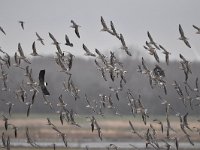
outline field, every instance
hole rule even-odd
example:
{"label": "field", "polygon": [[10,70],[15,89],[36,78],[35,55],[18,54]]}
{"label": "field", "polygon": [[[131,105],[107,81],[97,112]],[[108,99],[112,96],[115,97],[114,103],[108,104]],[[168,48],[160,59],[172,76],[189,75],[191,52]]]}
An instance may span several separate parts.
{"label": "field", "polygon": [[[26,127],[28,126],[31,138],[35,140],[36,143],[46,143],[47,145],[39,149],[48,149],[47,147],[51,147],[49,149],[53,149],[53,143],[58,144],[55,146],[61,148],[65,146],[62,142],[61,137],[57,133],[57,132],[47,125],[47,121],[46,117],[49,117],[52,123],[62,132],[66,134],[68,143],[73,148],[81,148],[85,147],[84,144],[87,145],[87,142],[89,145],[101,143],[106,146],[105,148],[109,146],[109,143],[122,143],[124,142],[132,144],[134,143],[138,144],[139,142],[142,146],[141,147],[145,146],[145,139],[140,139],[137,135],[132,133],[131,128],[129,124],[130,119],[132,123],[137,132],[141,135],[144,136],[151,124],[155,130],[158,141],[162,142],[161,139],[165,139],[166,135],[166,124],[165,117],[161,116],[155,116],[155,118],[161,120],[164,126],[164,131],[162,134],[159,124],[152,122],[149,120],[145,126],[140,116],[132,117],[134,116],[102,116],[95,116],[98,123],[101,128],[103,140],[102,141],[98,138],[98,134],[95,129],[93,133],[91,130],[90,122],[86,116],[75,116],[76,121],[81,127],[76,126],[70,124],[65,121],[63,125],[60,123],[59,116],[55,115],[44,115],[32,114],[28,119],[23,115],[13,114],[12,118],[15,118],[9,120],[8,124],[15,124],[18,129],[18,138],[15,140],[13,130],[9,128],[8,131],[5,131],[4,126],[4,122],[0,120],[0,134],[4,132],[11,137],[11,145],[15,143],[25,143],[27,144],[23,146],[30,146],[30,145],[26,143]],[[179,123],[179,119],[174,117],[170,117],[171,125],[176,132],[171,131],[170,133],[171,137],[175,136],[179,137],[180,146],[182,141],[184,143],[189,143],[185,137],[183,132],[181,131]],[[192,131],[188,131],[191,137],[192,141],[198,144],[200,141],[200,137],[198,132]],[[200,123],[198,122],[198,118],[194,117],[190,117],[188,122],[191,128],[196,127],[200,127]],[[23,149],[18,145],[12,147],[18,149]],[[150,120],[153,120],[152,116]]]}

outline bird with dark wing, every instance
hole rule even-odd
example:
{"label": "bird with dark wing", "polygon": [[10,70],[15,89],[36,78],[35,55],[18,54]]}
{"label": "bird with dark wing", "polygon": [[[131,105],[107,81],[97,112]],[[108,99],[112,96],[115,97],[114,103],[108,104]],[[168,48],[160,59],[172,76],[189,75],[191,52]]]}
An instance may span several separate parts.
{"label": "bird with dark wing", "polygon": [[169,65],[169,55],[171,55],[171,53],[166,50],[162,45],[159,45],[159,47],[164,51],[162,52],[165,56],[165,60],[167,65]]}
{"label": "bird with dark wing", "polygon": [[36,49],[35,40],[32,45],[32,50],[34,51],[30,54],[33,56],[39,56],[39,54],[38,54]]}
{"label": "bird with dark wing", "polygon": [[109,30],[102,16],[101,17],[101,23],[103,27],[104,28],[100,30],[102,31],[108,31]]}
{"label": "bird with dark wing", "polygon": [[200,34],[200,28],[194,25],[192,26],[197,30],[196,34]]}
{"label": "bird with dark wing", "polygon": [[38,39],[37,40],[41,42],[42,45],[45,45],[43,40],[37,32],[36,31],[36,35]]}
{"label": "bird with dark wing", "polygon": [[113,35],[115,36],[120,40],[119,34],[117,33],[113,23],[114,22],[110,21],[110,24]]}
{"label": "bird with dark wing", "polygon": [[80,26],[81,25],[76,24],[72,19],[71,22],[72,23],[71,27],[75,29],[75,34],[76,34],[79,39],[80,37],[79,30],[78,30]]}
{"label": "bird with dark wing", "polygon": [[66,41],[65,45],[72,47],[73,47],[73,43],[71,43],[68,36],[67,35],[66,33],[65,36],[65,41]]}
{"label": "bird with dark wing", "polygon": [[2,27],[0,25],[0,30],[5,36],[6,34],[6,33]]}
{"label": "bird with dark wing", "polygon": [[45,77],[45,70],[40,70],[39,77],[39,84],[44,95],[50,95],[50,94],[46,87],[46,82],[44,81],[45,79],[44,75]]}
{"label": "bird with dark wing", "polygon": [[53,41],[54,46],[55,45],[59,45],[60,44],[53,35],[53,33],[52,35],[49,31],[49,36]]}
{"label": "bird with dark wing", "polygon": [[159,46],[156,44],[151,35],[149,31],[148,30],[147,34],[150,41],[149,43],[155,46],[155,48],[158,48],[156,49],[160,50]]}
{"label": "bird with dark wing", "polygon": [[34,141],[30,135],[29,129],[30,128],[26,127],[26,137],[27,143],[31,145],[33,147],[38,148],[40,146],[36,144],[35,141],[35,139]]}
{"label": "bird with dark wing", "polygon": [[148,50],[149,54],[154,56],[155,59],[159,64],[160,60],[159,62],[159,57],[155,49],[150,43],[151,42],[147,42],[146,40],[146,46],[143,47],[147,50]]}
{"label": "bird with dark wing", "polygon": [[158,65],[156,64],[154,69],[153,70],[154,75],[157,77],[165,77],[165,73],[163,69]]}
{"label": "bird with dark wing", "polygon": [[22,29],[24,30],[24,21],[18,21],[20,24]]}
{"label": "bird with dark wing", "polygon": [[20,43],[18,43],[18,51],[20,55],[19,58],[20,59],[24,60],[26,63],[31,64],[31,63],[26,57],[24,54],[23,50]]}
{"label": "bird with dark wing", "polygon": [[198,77],[196,77],[195,84],[195,86],[194,91],[199,92],[199,86],[198,81]]}
{"label": "bird with dark wing", "polygon": [[83,46],[82,46],[84,51],[87,52],[83,55],[90,56],[91,56],[95,57],[96,55],[94,53],[90,52],[90,51],[86,46],[84,43]]}
{"label": "bird with dark wing", "polygon": [[124,38],[122,34],[120,34],[119,38],[120,36],[120,40],[122,45],[122,49],[125,50],[126,54],[127,52],[127,55],[131,56],[133,55],[129,52],[131,51],[128,51],[128,47],[126,45]]}
{"label": "bird with dark wing", "polygon": [[179,25],[179,31],[180,35],[179,40],[182,40],[186,45],[187,46],[190,48],[191,48],[190,44],[187,37],[184,35],[184,32],[180,24]]}
{"label": "bird with dark wing", "polygon": [[179,54],[179,58],[180,57],[182,61],[180,61],[181,67],[180,68],[184,71],[185,77],[185,82],[187,82],[189,74],[189,73],[192,74],[192,72],[190,64],[192,62],[190,62],[181,54]]}
{"label": "bird with dark wing", "polygon": [[14,105],[14,103],[13,103],[9,101],[9,102],[6,103],[7,106],[8,104],[9,109],[8,107],[8,112],[11,117],[11,115],[12,109]]}

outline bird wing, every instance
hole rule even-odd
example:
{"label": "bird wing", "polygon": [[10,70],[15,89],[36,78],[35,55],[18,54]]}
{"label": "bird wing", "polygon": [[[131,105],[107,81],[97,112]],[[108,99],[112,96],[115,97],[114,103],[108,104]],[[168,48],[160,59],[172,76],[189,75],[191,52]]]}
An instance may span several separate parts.
{"label": "bird wing", "polygon": [[21,26],[24,31],[24,22],[21,22]]}
{"label": "bird wing", "polygon": [[42,38],[40,36],[36,31],[36,35],[38,39],[42,44],[43,45],[45,45]]}
{"label": "bird wing", "polygon": [[196,79],[196,82],[195,82],[197,90],[198,90],[198,76]]}
{"label": "bird wing", "polygon": [[44,80],[45,70],[40,70],[39,77],[39,82],[40,84],[44,84]]}
{"label": "bird wing", "polygon": [[126,46],[123,35],[121,33],[120,35],[120,39],[123,46],[126,47]]}
{"label": "bird wing", "polygon": [[0,30],[6,35],[6,34],[3,28],[0,26]]}
{"label": "bird wing", "polygon": [[153,39],[148,30],[147,34],[149,39],[152,43],[154,43]]}
{"label": "bird wing", "polygon": [[66,44],[69,44],[70,42],[68,37],[65,33],[65,36]]}
{"label": "bird wing", "polygon": [[37,32],[36,31],[36,35],[38,39],[42,39]]}
{"label": "bird wing", "polygon": [[180,24],[179,25],[179,32],[182,37],[184,37],[184,32]]}
{"label": "bird wing", "polygon": [[25,57],[20,43],[18,43],[18,51],[21,57]]}
{"label": "bird wing", "polygon": [[190,48],[191,48],[190,44],[188,40],[184,40],[184,43]]}
{"label": "bird wing", "polygon": [[103,29],[108,29],[108,28],[102,16],[101,17],[101,23],[103,27]]}
{"label": "bird wing", "polygon": [[159,56],[158,56],[156,51],[155,50],[153,54],[154,56],[154,57],[159,64]]}
{"label": "bird wing", "polygon": [[112,21],[110,21],[111,30],[113,31],[114,35],[118,36],[118,35],[115,29],[114,25]]}
{"label": "bird wing", "polygon": [[200,30],[200,28],[194,25],[193,26],[194,28],[198,30]]}
{"label": "bird wing", "polygon": [[50,94],[47,89],[44,82],[45,70],[40,70],[39,77],[39,84],[44,95],[50,95]]}
{"label": "bird wing", "polygon": [[54,36],[49,32],[49,35],[51,39],[52,39],[54,43],[58,43]]}
{"label": "bird wing", "polygon": [[35,40],[32,45],[32,49],[34,54],[37,54],[35,43]]}
{"label": "bird wing", "polygon": [[83,48],[86,53],[90,53],[89,49],[87,48],[85,44],[83,44]]}
{"label": "bird wing", "polygon": [[179,54],[180,58],[185,62],[187,62],[187,61],[182,54]]}
{"label": "bird wing", "polygon": [[75,32],[78,38],[80,38],[80,35],[78,29],[78,25],[75,29]]}

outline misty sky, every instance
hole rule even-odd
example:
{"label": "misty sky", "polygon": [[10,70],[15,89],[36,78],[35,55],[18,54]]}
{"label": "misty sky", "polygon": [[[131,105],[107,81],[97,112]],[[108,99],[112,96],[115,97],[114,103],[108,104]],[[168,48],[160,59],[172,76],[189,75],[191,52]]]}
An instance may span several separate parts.
{"label": "misty sky", "polygon": [[[95,47],[96,48],[104,52],[116,49],[120,50],[121,43],[114,37],[104,32],[100,32],[102,27],[101,25],[100,18],[102,15],[109,26],[111,20],[113,21],[118,33],[122,33],[128,46],[136,49],[142,53],[148,54],[143,47],[147,38],[147,31],[149,31],[156,42],[162,45],[172,53],[171,57],[179,59],[178,54],[181,53],[187,58],[194,60],[200,60],[200,35],[195,34],[196,30],[192,26],[193,24],[200,27],[200,0],[170,0],[166,1],[162,0],[153,0],[149,1],[145,0],[123,0],[119,1],[115,0],[102,0],[100,1],[92,0],[33,0],[35,1],[19,0],[13,1],[9,0],[1,0],[0,11],[0,26],[2,26],[7,33],[6,37],[0,32],[0,44],[1,48],[13,56],[17,49],[17,44],[20,42],[24,51],[25,55],[30,55],[32,43],[37,39],[35,33],[38,32],[43,39],[44,37],[45,46],[43,46],[38,42],[35,44],[39,54],[54,54],[56,50],[54,45],[53,47],[52,42],[47,33],[51,32],[60,43],[63,51],[68,51],[77,56],[83,56],[82,44],[85,43],[90,50],[94,52]],[[179,36],[178,25],[181,24],[186,36],[187,36],[192,47],[191,49],[187,48],[182,41],[178,40]],[[72,28],[70,28],[70,20],[72,19],[81,26],[80,31],[80,39],[77,38]],[[75,47],[71,48],[64,45],[65,39],[64,38],[66,33]],[[19,20],[23,20],[25,23],[25,31],[22,30],[18,22]],[[153,60],[152,56],[146,55],[144,57],[151,57]],[[132,50],[133,55],[136,50]]]}

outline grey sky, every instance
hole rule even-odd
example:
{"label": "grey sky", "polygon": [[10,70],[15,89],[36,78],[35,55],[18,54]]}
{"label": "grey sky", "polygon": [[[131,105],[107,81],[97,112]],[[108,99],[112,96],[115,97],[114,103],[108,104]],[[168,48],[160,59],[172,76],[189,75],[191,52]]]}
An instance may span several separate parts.
{"label": "grey sky", "polygon": [[[7,35],[0,34],[0,46],[12,56],[17,50],[17,44],[20,42],[24,51],[27,55],[31,53],[31,45],[36,39],[35,33],[36,31],[44,38],[45,46],[43,46],[37,42],[36,45],[39,54],[52,54],[56,51],[55,47],[51,44],[52,42],[48,35],[48,31],[52,33],[58,41],[62,43],[62,50],[70,51],[72,53],[76,55],[83,55],[82,44],[85,43],[89,49],[93,50],[96,48],[102,51],[109,51],[120,47],[120,42],[114,37],[104,32],[100,32],[101,28],[100,16],[103,16],[109,26],[111,20],[113,21],[117,31],[123,34],[127,45],[136,49],[142,52],[147,53],[143,47],[147,39],[147,31],[149,31],[157,43],[161,44],[172,53],[172,58],[178,58],[178,54],[181,53],[187,58],[194,60],[200,60],[200,35],[195,35],[195,29],[191,26],[194,24],[200,27],[200,0],[170,0],[166,1],[162,0],[125,0],[121,1],[113,0],[103,0],[99,1],[93,0],[33,0],[35,1],[21,0],[14,1],[8,0],[1,0],[0,11],[0,24],[4,29],[6,31]],[[187,48],[182,41],[178,40],[179,35],[178,28],[178,24],[181,24],[186,36],[188,37],[192,47],[191,49]],[[69,27],[71,25],[70,20],[72,19],[80,25],[81,25],[80,32],[81,39],[78,39],[74,33],[73,29]],[[75,46],[71,48],[64,46],[64,37],[66,33]],[[25,21],[25,29],[23,32],[18,22],[20,20]]]}

